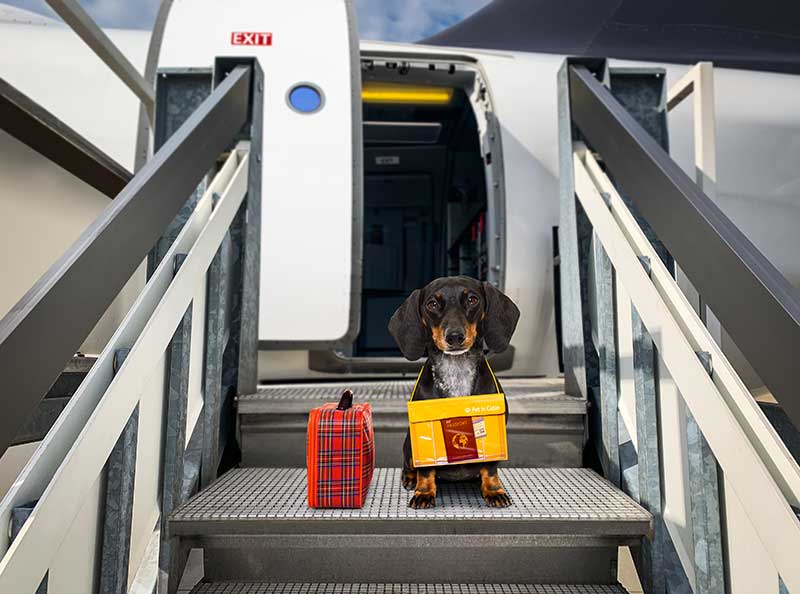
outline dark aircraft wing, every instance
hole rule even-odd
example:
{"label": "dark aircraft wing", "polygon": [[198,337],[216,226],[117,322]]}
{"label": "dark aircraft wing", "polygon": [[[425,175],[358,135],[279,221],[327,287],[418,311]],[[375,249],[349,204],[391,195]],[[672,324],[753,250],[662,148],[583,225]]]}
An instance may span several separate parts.
{"label": "dark aircraft wing", "polygon": [[686,63],[708,60],[721,67],[800,73],[800,0],[495,0],[473,15],[421,43],[436,45],[533,52],[665,62]]}

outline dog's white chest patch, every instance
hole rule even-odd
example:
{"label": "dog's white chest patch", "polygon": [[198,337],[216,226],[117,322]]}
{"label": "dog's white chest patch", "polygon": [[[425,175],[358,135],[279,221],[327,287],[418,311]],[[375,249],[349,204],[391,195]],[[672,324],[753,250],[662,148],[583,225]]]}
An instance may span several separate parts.
{"label": "dog's white chest patch", "polygon": [[477,366],[467,357],[460,356],[454,357],[446,356],[441,358],[437,363],[433,370],[434,382],[438,391],[445,397],[470,396],[472,390],[477,370]]}

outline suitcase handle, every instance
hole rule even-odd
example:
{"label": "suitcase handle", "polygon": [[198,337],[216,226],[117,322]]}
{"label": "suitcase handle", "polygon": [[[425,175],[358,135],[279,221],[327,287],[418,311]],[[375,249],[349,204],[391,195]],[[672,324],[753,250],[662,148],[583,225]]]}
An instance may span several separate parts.
{"label": "suitcase handle", "polygon": [[350,389],[343,390],[337,409],[343,411],[348,409],[352,407],[353,403],[353,393]]}

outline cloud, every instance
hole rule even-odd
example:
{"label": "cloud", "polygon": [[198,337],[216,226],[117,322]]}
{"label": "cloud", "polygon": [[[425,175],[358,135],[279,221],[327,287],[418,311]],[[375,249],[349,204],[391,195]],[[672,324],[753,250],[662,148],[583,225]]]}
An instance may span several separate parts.
{"label": "cloud", "polygon": [[[80,3],[90,16],[102,27],[136,29],[151,29],[161,0],[80,0]],[[0,0],[4,3],[35,12],[60,20],[44,0]]]}
{"label": "cloud", "polygon": [[356,0],[360,38],[371,40],[412,42],[428,37],[458,22],[488,4],[490,0],[406,0],[402,2],[395,0]]}
{"label": "cloud", "polygon": [[[364,39],[387,41],[413,42],[430,36],[456,23],[486,5],[491,0],[405,0],[401,2],[394,0],[356,0],[360,37]],[[161,0],[79,0],[82,6],[102,27],[148,29],[152,27]],[[44,0],[0,0],[5,3],[52,17],[58,18]],[[262,1],[278,1],[274,0],[257,0]]]}

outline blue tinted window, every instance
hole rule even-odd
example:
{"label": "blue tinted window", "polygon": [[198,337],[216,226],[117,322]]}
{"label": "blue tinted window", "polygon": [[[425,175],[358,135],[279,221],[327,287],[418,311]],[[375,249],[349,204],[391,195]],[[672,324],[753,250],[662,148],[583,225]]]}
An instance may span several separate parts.
{"label": "blue tinted window", "polygon": [[298,85],[291,90],[288,97],[290,105],[297,111],[303,113],[311,113],[320,109],[322,105],[322,97],[319,90],[309,85]]}

